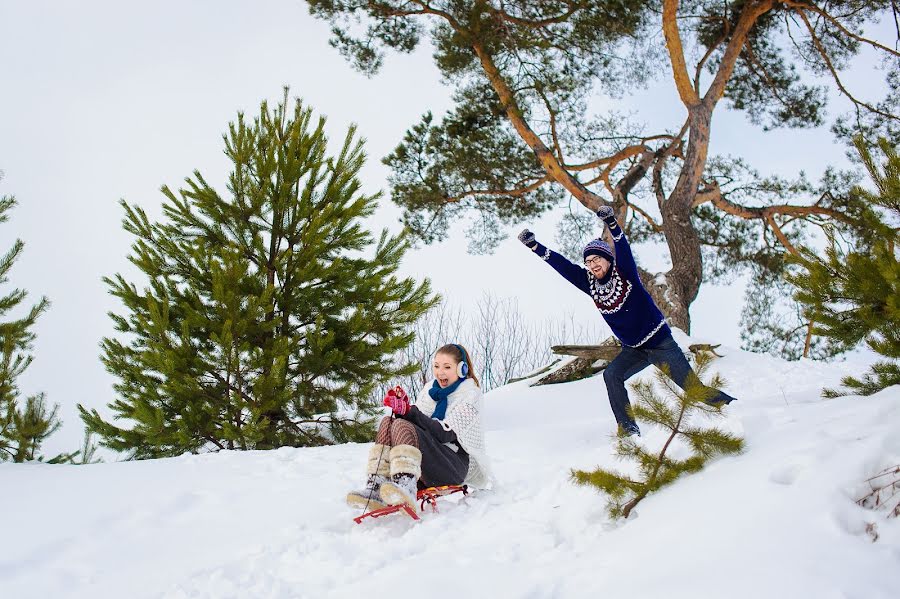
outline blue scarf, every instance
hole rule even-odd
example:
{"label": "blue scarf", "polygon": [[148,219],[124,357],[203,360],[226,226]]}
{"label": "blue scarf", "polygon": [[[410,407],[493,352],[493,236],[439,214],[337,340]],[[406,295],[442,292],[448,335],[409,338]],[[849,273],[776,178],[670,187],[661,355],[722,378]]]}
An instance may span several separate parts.
{"label": "blue scarf", "polygon": [[465,379],[461,378],[446,388],[441,388],[436,379],[428,392],[432,399],[436,402],[436,406],[431,416],[433,418],[443,420],[446,414],[449,395],[453,393]]}

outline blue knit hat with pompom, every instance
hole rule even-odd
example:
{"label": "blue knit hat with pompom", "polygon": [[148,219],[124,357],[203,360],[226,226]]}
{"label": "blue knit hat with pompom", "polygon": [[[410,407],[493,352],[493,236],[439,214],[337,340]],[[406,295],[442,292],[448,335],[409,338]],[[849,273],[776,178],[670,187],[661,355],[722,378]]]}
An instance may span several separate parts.
{"label": "blue knit hat with pompom", "polygon": [[586,245],[583,251],[583,259],[587,259],[589,256],[594,255],[600,256],[605,258],[612,264],[615,260],[611,247],[608,243],[600,239],[594,239]]}

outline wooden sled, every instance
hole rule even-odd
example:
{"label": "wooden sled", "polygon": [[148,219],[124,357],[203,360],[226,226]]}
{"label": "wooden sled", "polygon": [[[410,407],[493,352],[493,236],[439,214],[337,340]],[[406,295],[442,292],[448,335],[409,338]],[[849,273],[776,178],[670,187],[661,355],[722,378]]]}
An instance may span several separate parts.
{"label": "wooden sled", "polygon": [[[437,512],[437,498],[460,492],[465,496],[468,495],[468,489],[466,485],[444,485],[446,486],[430,487],[417,491],[417,500],[420,504],[420,510],[424,513],[426,505],[430,505],[433,512]],[[353,520],[358,524],[366,518],[377,518],[398,512],[403,511],[414,520],[421,520],[415,509],[404,503],[402,504],[389,506],[364,513]]]}

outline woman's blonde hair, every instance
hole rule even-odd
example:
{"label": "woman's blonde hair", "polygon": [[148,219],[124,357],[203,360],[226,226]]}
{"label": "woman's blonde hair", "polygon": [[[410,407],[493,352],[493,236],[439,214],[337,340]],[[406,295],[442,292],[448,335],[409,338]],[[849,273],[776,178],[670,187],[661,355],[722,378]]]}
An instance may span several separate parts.
{"label": "woman's blonde hair", "polygon": [[464,361],[468,367],[468,373],[466,378],[472,379],[476,385],[480,387],[480,383],[474,371],[474,367],[470,356],[467,350],[462,345],[454,344],[446,344],[438,349],[434,354],[444,354],[452,357],[459,363]]}

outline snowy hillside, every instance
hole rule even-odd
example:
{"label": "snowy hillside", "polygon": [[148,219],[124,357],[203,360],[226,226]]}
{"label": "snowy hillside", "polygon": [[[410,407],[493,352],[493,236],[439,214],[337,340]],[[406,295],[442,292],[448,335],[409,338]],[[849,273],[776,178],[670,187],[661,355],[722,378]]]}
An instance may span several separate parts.
{"label": "snowy hillside", "polygon": [[[568,468],[610,464],[613,423],[601,377],[558,386],[530,388],[522,381],[487,394],[488,448],[498,480],[497,487],[462,500],[444,499],[440,514],[426,514],[418,524],[401,515],[356,525],[342,499],[347,490],[361,482],[367,445],[192,456],[175,459],[85,466],[0,465],[1,508],[4,518],[0,556],[0,596],[4,599],[54,598],[360,598],[369,597],[630,598],[900,598],[900,521],[854,505],[861,480],[900,460],[900,388],[890,389],[874,397],[821,400],[818,391],[853,370],[854,364],[790,363],[725,347],[725,357],[714,363],[740,401],[727,408],[726,428],[745,435],[748,450],[739,457],[723,459],[642,502],[627,523],[610,523],[601,496],[568,483]],[[657,447],[663,434],[644,425],[643,443]],[[864,528],[875,521],[880,538],[874,543]]]}

